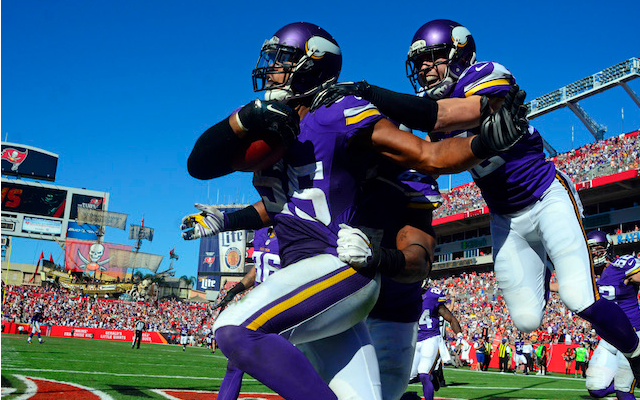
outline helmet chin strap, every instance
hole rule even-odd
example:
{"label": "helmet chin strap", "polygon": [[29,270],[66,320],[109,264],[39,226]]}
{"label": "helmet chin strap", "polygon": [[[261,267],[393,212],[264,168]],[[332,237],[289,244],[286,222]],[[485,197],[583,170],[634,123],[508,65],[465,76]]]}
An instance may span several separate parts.
{"label": "helmet chin strap", "polygon": [[289,89],[289,87],[285,88],[282,88],[266,90],[264,96],[264,100],[269,101],[273,100],[276,101],[282,101],[290,99],[292,97],[292,93]]}

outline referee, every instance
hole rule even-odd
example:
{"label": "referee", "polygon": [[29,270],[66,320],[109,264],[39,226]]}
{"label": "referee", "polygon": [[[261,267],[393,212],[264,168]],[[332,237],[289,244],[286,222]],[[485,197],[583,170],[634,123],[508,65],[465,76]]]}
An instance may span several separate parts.
{"label": "referee", "polygon": [[140,345],[142,334],[146,327],[146,325],[143,318],[141,317],[136,321],[135,326],[135,334],[134,339],[132,345],[132,350],[135,346],[138,350],[140,347]]}

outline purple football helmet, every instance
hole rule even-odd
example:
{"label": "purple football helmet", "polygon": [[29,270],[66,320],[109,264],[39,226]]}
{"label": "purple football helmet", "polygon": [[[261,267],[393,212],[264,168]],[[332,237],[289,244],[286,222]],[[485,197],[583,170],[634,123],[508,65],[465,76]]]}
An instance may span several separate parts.
{"label": "purple football helmet", "polygon": [[587,237],[587,242],[590,249],[594,267],[600,270],[611,260],[613,259],[613,248],[611,239],[606,233],[599,230],[588,232]]}
{"label": "purple football helmet", "polygon": [[[277,31],[272,38],[265,41],[261,49],[260,56],[252,75],[254,87],[254,91],[266,91],[265,100],[273,100],[286,101],[310,96],[336,82],[340,73],[342,62],[341,50],[334,38],[327,32],[318,26],[310,23],[299,22],[286,25]],[[282,84],[276,82],[271,78],[281,74],[283,78]]]}
{"label": "purple football helmet", "polygon": [[[406,65],[407,76],[410,80],[416,93],[424,92],[428,96],[436,100],[441,99],[449,95],[461,73],[468,67],[476,62],[476,49],[474,40],[468,29],[455,21],[440,19],[428,22],[418,29],[413,38],[408,54]],[[429,69],[420,70],[424,61],[431,62],[433,68],[442,63],[446,63],[447,67],[445,75],[435,85],[428,87],[432,82],[428,82],[426,76]],[[445,58],[445,62],[435,63],[438,58]]]}

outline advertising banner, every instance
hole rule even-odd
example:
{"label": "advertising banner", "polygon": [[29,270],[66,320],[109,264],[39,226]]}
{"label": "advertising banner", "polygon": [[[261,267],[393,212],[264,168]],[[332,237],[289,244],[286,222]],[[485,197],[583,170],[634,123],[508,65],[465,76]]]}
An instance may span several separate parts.
{"label": "advertising banner", "polygon": [[73,221],[70,221],[68,225],[67,232],[67,238],[78,239],[92,241],[97,241],[98,237],[97,234],[99,226],[97,225],[87,225],[89,224],[80,225]]}
{"label": "advertising banner", "polygon": [[72,194],[72,204],[70,212],[70,219],[77,219],[78,213],[78,208],[82,208],[90,210],[103,210],[104,201],[103,197],[83,195],[81,194]]}
{"label": "advertising banner", "polygon": [[219,252],[218,239],[218,235],[211,237],[200,238],[199,260],[198,267],[198,275],[208,275],[216,272],[220,272]]}
{"label": "advertising banner", "polygon": [[43,234],[54,235],[60,235],[62,232],[62,221],[56,220],[51,220],[42,218],[24,217],[22,227],[23,232]]}
{"label": "advertising banner", "polygon": [[[59,337],[63,337],[118,341],[127,341],[132,342],[135,335],[134,330],[105,329],[78,327],[52,325],[51,327],[49,336]],[[143,332],[141,341],[145,343],[161,343],[165,344],[169,343],[165,336],[159,332],[147,332]]]}
{"label": "advertising banner", "polygon": [[71,240],[67,239],[65,242],[65,259],[66,269],[75,272],[83,272],[87,274],[100,273],[110,277],[124,279],[126,271],[122,268],[110,267],[109,262],[111,249],[120,250],[131,250],[132,247],[118,244],[98,243],[76,240]]}
{"label": "advertising banner", "polygon": [[63,218],[66,204],[67,191],[46,187],[33,186],[5,180],[2,183],[2,211],[49,217]]}
{"label": "advertising banner", "polygon": [[242,231],[224,232],[218,235],[219,239],[220,269],[220,272],[243,272],[246,243],[246,231]]}
{"label": "advertising banner", "polygon": [[203,291],[211,290],[218,291],[220,290],[220,276],[210,275],[201,275],[197,277],[196,290]]}

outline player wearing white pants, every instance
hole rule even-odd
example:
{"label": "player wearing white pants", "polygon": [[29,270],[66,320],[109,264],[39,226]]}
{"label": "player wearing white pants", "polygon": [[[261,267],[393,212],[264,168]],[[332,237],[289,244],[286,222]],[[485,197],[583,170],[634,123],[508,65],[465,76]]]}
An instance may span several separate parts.
{"label": "player wearing white pants", "polygon": [[441,336],[438,335],[419,342],[416,345],[415,358],[414,356],[411,372],[412,379],[420,374],[430,374],[435,368],[440,356],[440,351],[439,353],[440,346],[443,341]]}
{"label": "player wearing white pants", "polygon": [[621,392],[632,392],[634,377],[629,362],[623,354],[606,341],[601,340],[589,361],[589,366],[587,370],[586,387],[590,392],[595,392],[607,389],[613,381],[615,390]]}
{"label": "player wearing white pants", "polygon": [[385,320],[377,318],[368,317],[366,323],[373,341],[379,365],[383,396],[384,399],[397,399],[406,391],[411,373],[412,361],[414,357],[416,345],[418,326],[416,322],[410,323],[405,323]]}
{"label": "player wearing white pants", "polygon": [[541,323],[546,302],[547,269],[546,264],[547,256],[551,259],[558,279],[560,297],[570,310],[576,313],[582,311],[594,303],[597,298],[594,276],[584,233],[581,225],[582,205],[570,180],[559,174],[539,200],[515,213],[503,215],[494,213],[491,217],[491,228],[493,243],[495,275],[499,287],[502,292],[514,324],[521,332],[530,332],[536,329]]}
{"label": "player wearing white pants", "polygon": [[[214,329],[217,338],[220,329],[232,325],[258,331],[278,334],[297,346],[313,360],[319,360],[314,366],[340,400],[346,399],[381,400],[379,373],[374,348],[368,344],[371,340],[364,323],[365,318],[376,302],[379,290],[379,275],[372,279],[364,277],[332,255],[324,254],[302,260],[283,268],[249,293],[242,300],[228,306],[215,322]],[[344,366],[351,364],[368,368],[349,368]]]}

